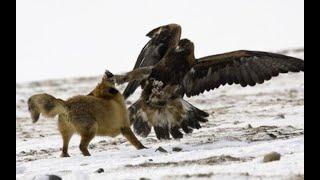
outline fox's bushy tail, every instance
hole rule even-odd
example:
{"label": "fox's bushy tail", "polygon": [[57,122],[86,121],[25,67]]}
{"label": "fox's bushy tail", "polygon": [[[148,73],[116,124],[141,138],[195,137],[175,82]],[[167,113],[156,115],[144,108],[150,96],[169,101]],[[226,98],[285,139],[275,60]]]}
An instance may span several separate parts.
{"label": "fox's bushy tail", "polygon": [[38,94],[31,96],[28,100],[28,107],[30,114],[31,112],[31,117],[33,121],[33,123],[37,122],[41,113],[46,117],[54,117],[59,114],[67,112],[66,111],[65,101],[56,98],[51,95],[44,93],[42,94]]}

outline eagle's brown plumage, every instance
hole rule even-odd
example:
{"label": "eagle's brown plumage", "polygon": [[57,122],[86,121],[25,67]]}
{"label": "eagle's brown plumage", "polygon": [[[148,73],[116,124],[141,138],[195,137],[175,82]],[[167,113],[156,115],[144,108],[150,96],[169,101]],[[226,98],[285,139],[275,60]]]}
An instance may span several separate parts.
{"label": "eagle's brown plumage", "polygon": [[[132,82],[140,82],[144,81],[143,90],[140,98],[129,108],[130,114],[130,119],[133,124],[135,132],[144,137],[148,135],[153,127],[158,139],[169,139],[170,135],[174,138],[183,138],[180,128],[186,133],[192,132],[192,129],[198,129],[201,127],[200,122],[206,122],[209,114],[195,107],[183,99],[184,94],[189,97],[217,88],[222,85],[229,84],[239,84],[243,86],[260,84],[281,73],[304,71],[304,61],[296,58],[274,53],[243,50],[204,57],[196,59],[194,55],[194,45],[189,39],[182,39],[177,42],[175,38],[169,42],[173,42],[161,59],[155,60],[151,58],[150,53],[157,52],[147,44],[139,57],[134,70],[124,75],[115,75],[114,79],[117,83]],[[153,38],[162,35],[166,36],[167,32],[162,34],[162,29],[160,26],[148,34]],[[174,25],[179,27],[179,31],[177,35],[171,34],[167,39],[180,37],[180,26]],[[144,67],[143,62],[157,62],[152,66]],[[133,92],[131,88],[130,93]]]}
{"label": "eagle's brown plumage", "polygon": [[248,85],[252,86],[263,83],[264,81],[269,80],[273,77],[277,76],[281,73],[304,71],[304,62],[300,59],[279,54],[255,51],[240,50],[232,52],[205,57],[198,59],[196,64],[192,68],[184,77],[183,81],[183,85],[185,93],[188,97],[200,94],[206,90],[208,91],[217,88],[221,85],[230,84],[239,84],[244,87]]}
{"label": "eagle's brown plumage", "polygon": [[[158,27],[149,32],[146,36],[150,37],[151,38],[148,43],[144,46],[140,53],[134,66],[133,70],[138,68],[150,66],[154,66],[156,64],[165,56],[166,56],[169,51],[176,47],[180,39],[181,33],[181,28],[179,25],[175,24],[169,24],[167,25]],[[126,100],[132,93],[133,93],[140,84],[144,83],[140,81],[131,81],[133,82],[129,82],[124,91],[123,94]]]}

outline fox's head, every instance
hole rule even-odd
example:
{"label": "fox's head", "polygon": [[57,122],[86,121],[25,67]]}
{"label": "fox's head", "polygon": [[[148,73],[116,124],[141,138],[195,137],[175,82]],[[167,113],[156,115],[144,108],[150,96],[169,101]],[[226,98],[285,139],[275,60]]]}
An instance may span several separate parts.
{"label": "fox's head", "polygon": [[89,95],[106,99],[110,99],[116,96],[119,92],[115,87],[115,83],[109,79],[114,76],[113,75],[110,71],[106,70],[103,77],[101,81],[96,87]]}

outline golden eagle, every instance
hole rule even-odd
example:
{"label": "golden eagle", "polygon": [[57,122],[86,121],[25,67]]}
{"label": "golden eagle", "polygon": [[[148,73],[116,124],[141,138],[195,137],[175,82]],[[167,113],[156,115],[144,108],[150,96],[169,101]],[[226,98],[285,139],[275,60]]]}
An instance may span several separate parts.
{"label": "golden eagle", "polygon": [[281,73],[304,71],[304,61],[300,59],[279,54],[266,52],[242,50],[220,54],[199,58],[195,58],[194,53],[194,45],[189,39],[180,39],[181,33],[181,27],[176,24],[171,24],[159,27],[146,34],[152,39],[143,48],[132,71],[122,75],[115,75],[111,78],[118,84],[129,82],[124,92],[126,98],[131,95],[140,84],[143,90],[139,99],[129,107],[130,119],[135,132],[139,135],[145,137],[151,132],[153,126],[158,139],[170,139],[170,133],[173,138],[182,138],[183,136],[181,129],[186,133],[192,132],[192,129],[197,129],[201,128],[200,122],[206,122],[209,114],[195,107],[183,99],[184,95],[188,97],[197,95],[206,91],[212,90],[226,84],[239,84],[244,87],[248,85],[251,86],[262,83]]}

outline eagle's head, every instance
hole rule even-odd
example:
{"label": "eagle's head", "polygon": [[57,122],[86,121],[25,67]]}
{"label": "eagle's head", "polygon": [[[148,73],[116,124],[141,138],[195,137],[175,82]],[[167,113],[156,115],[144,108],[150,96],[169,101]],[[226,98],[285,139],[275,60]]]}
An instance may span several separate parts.
{"label": "eagle's head", "polygon": [[158,27],[149,32],[146,36],[151,37],[149,38],[154,38],[156,37],[162,40],[165,40],[174,37],[178,37],[176,38],[180,39],[181,33],[181,26],[177,24],[171,23],[173,24],[169,24]]}
{"label": "eagle's head", "polygon": [[194,51],[194,45],[190,40],[186,39],[181,39],[178,44],[178,45],[175,50],[175,52],[179,53],[180,54],[188,55],[192,55]]}

